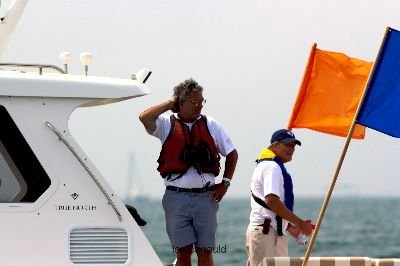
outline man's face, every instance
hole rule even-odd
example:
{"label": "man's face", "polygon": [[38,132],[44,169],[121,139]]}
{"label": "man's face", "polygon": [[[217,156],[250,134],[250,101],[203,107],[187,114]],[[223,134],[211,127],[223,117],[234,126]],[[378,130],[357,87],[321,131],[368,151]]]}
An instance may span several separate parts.
{"label": "man's face", "polygon": [[284,163],[291,161],[295,150],[296,143],[294,142],[285,143],[281,142],[278,142],[274,144],[274,150],[273,150],[277,157]]}
{"label": "man's face", "polygon": [[197,91],[193,91],[188,94],[187,98],[180,102],[179,117],[185,122],[192,122],[197,119],[200,115],[203,107],[204,101],[204,99],[201,92]]}

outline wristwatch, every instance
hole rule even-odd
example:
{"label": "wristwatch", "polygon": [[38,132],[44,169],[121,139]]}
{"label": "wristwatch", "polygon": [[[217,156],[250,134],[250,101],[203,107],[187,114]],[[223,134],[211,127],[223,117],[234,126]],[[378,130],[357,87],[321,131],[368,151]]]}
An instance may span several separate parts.
{"label": "wristwatch", "polygon": [[228,188],[230,185],[231,180],[228,178],[223,178],[221,183],[226,187]]}

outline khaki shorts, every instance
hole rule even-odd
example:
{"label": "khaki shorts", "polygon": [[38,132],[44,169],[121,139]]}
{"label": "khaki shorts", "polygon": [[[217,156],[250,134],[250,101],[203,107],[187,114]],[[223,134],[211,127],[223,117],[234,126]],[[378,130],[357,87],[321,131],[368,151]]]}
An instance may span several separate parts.
{"label": "khaki shorts", "polygon": [[268,257],[288,257],[288,240],[286,235],[278,236],[276,230],[271,227],[268,234],[263,234],[262,231],[263,227],[261,226],[249,225],[246,234],[246,246],[248,257],[246,266],[258,266],[262,264],[263,258]]}

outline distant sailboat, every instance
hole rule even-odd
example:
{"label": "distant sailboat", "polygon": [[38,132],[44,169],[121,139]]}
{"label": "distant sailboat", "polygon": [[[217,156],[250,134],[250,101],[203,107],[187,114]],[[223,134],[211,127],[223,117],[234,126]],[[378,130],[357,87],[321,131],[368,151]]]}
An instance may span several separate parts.
{"label": "distant sailboat", "polygon": [[135,159],[135,155],[133,151],[132,150],[129,154],[129,163],[128,167],[127,178],[125,194],[125,201],[133,201],[144,200],[148,198],[144,191],[142,181],[141,183],[139,164],[137,164]]}

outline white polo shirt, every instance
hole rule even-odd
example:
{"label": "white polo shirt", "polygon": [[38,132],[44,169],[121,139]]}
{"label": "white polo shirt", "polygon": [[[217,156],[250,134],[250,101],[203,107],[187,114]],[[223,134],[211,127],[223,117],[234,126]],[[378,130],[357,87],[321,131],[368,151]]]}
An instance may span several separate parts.
{"label": "white polo shirt", "polygon": [[[253,172],[251,184],[251,190],[255,196],[263,200],[267,195],[272,194],[277,195],[282,202],[286,201],[285,200],[284,185],[284,180],[280,166],[276,162],[267,160],[259,162]],[[277,229],[276,214],[260,205],[251,197],[251,211],[249,219],[250,221],[250,225],[259,225],[263,224],[265,218],[271,219],[271,225],[275,230]],[[283,224],[282,225],[284,235],[288,224],[287,221],[283,219]]]}
{"label": "white polo shirt", "polygon": [[[177,175],[174,175],[169,179],[174,181],[168,181],[164,178],[164,184],[167,186],[174,186],[182,188],[201,188],[205,186],[208,181],[210,186],[211,185],[215,184],[215,178],[214,174],[210,173],[201,173],[200,175],[194,167],[190,167],[186,173],[180,178],[173,180]],[[216,120],[209,116],[205,116],[207,117],[207,125],[211,135],[215,142],[218,152],[224,157],[234,150],[235,148],[231,140],[222,127]],[[157,118],[156,123],[156,129],[153,133],[149,132],[148,133],[153,136],[159,138],[162,144],[163,144],[167,137],[171,129],[170,119],[170,115],[162,114]],[[194,123],[184,123],[189,127],[190,131]],[[178,114],[174,114],[176,118]]]}

